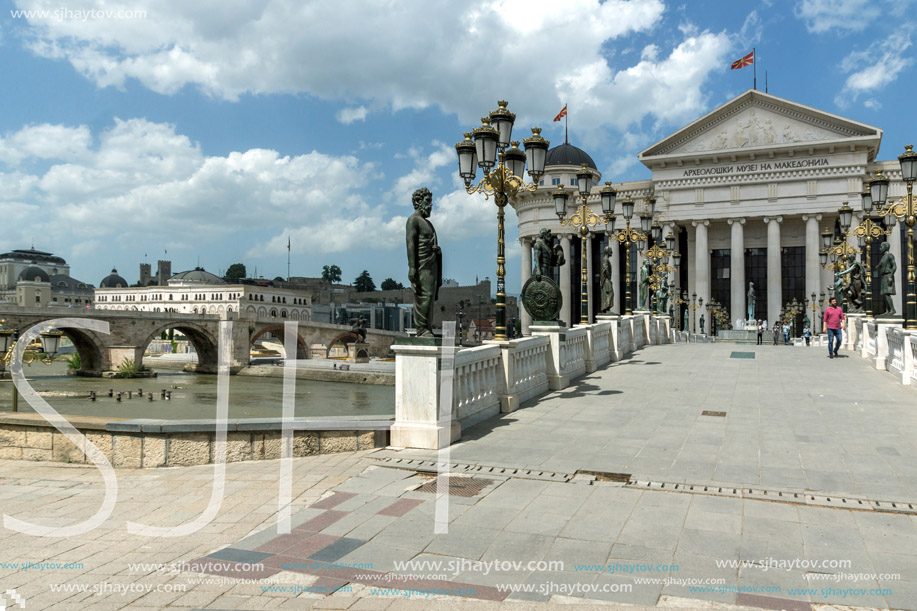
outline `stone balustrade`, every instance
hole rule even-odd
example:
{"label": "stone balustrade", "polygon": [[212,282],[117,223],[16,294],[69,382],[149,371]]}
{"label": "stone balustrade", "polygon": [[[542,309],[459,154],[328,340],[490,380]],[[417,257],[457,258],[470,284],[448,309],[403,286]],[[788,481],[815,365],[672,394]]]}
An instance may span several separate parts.
{"label": "stone balustrade", "polygon": [[[668,317],[653,317],[644,313],[631,316],[600,316],[597,323],[570,328],[546,325],[531,325],[532,337],[502,342],[489,342],[482,346],[455,350],[425,345],[394,345],[393,349],[396,355],[396,417],[391,429],[391,444],[396,447],[435,449],[444,448],[461,437],[461,430],[498,414],[512,412],[525,402],[553,390],[565,389],[578,378],[607,364],[624,358],[640,346],[650,343],[670,343],[672,339]],[[451,409],[441,409],[441,402],[446,400],[450,381],[452,389]]]}
{"label": "stone balustrade", "polygon": [[477,347],[460,350],[455,353],[452,417],[460,422],[466,427],[496,415],[500,410],[500,399],[498,393],[498,379],[500,372],[501,348],[497,345],[483,345]]}
{"label": "stone balustrade", "polygon": [[861,357],[872,362],[877,370],[884,370],[893,375],[895,379],[904,385],[917,385],[917,331],[910,331],[902,328],[903,320],[890,318],[867,318],[861,314],[849,315],[848,326],[856,336],[852,351],[859,353]]}

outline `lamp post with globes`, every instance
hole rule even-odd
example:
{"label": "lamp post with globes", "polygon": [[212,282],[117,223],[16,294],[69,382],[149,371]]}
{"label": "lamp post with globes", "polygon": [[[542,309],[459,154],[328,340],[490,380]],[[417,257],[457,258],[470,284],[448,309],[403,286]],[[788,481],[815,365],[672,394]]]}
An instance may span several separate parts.
{"label": "lamp post with globes", "polygon": [[625,315],[632,315],[632,295],[631,286],[632,282],[631,271],[631,245],[637,245],[639,251],[644,250],[647,234],[651,228],[652,216],[654,212],[656,199],[652,198],[645,202],[645,212],[640,216],[641,226],[641,231],[630,227],[630,222],[633,216],[635,204],[633,200],[628,198],[622,202],[622,210],[626,222],[626,226],[614,233],[614,216],[611,217],[611,236],[626,247],[625,262],[626,287],[625,294]]}
{"label": "lamp post with globes", "polygon": [[[22,361],[30,366],[32,362],[40,362],[49,366],[53,361],[58,351],[63,332],[54,328],[47,328],[40,332],[42,350],[47,356],[43,358],[35,352],[24,350],[22,357]],[[0,320],[0,369],[12,362],[16,345],[19,339],[19,329],[10,329],[5,326],[5,320]],[[18,412],[18,392],[14,383],[12,389],[12,404],[11,411]]]}
{"label": "lamp post with globes", "polygon": [[553,193],[555,211],[559,218],[560,224],[576,228],[581,237],[581,301],[580,324],[589,324],[588,307],[588,291],[587,252],[588,246],[587,239],[590,233],[589,226],[594,227],[601,223],[614,225],[613,215],[616,192],[610,182],[606,182],[606,186],[600,191],[603,216],[599,217],[591,211],[587,204],[587,199],[592,187],[592,172],[584,162],[581,169],[577,174],[577,182],[578,192],[582,199],[581,205],[573,215],[566,219],[568,194],[565,192],[563,184]]}
{"label": "lamp post with globes", "polygon": [[[511,139],[515,114],[507,110],[508,103],[500,99],[497,109],[491,112],[488,117],[482,117],[482,126],[464,134],[465,140],[455,145],[458,157],[459,173],[463,180],[468,194],[483,193],[486,198],[493,196],[498,209],[497,279],[495,341],[506,341],[505,246],[505,207],[511,198],[521,191],[535,192],[539,178],[543,175],[546,155],[550,143],[540,135],[541,129],[536,127],[532,128],[532,136],[523,140],[525,152],[518,148],[519,142]],[[484,176],[477,185],[473,185],[477,166],[482,169]],[[527,166],[532,184],[525,184],[523,176]]]}
{"label": "lamp post with globes", "polygon": [[907,330],[917,330],[917,280],[917,270],[915,270],[915,256],[914,251],[915,243],[914,228],[917,223],[917,206],[913,194],[913,184],[917,178],[917,154],[913,150],[913,145],[906,145],[905,152],[898,157],[903,179],[906,184],[907,193],[905,198],[901,198],[895,203],[888,202],[888,207],[885,206],[887,197],[888,181],[879,171],[874,179],[869,182],[873,206],[879,210],[879,214],[884,217],[887,228],[893,228],[898,220],[902,220],[907,226],[907,291],[905,308],[906,326]]}

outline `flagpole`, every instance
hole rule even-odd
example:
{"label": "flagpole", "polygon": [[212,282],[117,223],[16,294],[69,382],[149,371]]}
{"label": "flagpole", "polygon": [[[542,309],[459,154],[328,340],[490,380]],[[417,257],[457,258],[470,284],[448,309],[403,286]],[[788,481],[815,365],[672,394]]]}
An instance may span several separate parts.
{"label": "flagpole", "polygon": [[568,144],[568,118],[569,112],[568,105],[569,104],[565,103],[565,107],[566,111],[564,116],[565,120],[565,144]]}
{"label": "flagpole", "polygon": [[765,76],[765,92],[768,93],[768,73],[766,69]]}
{"label": "flagpole", "polygon": [[756,90],[756,65],[757,63],[756,50],[754,47],[752,56],[753,60],[754,77],[753,84],[754,89]]}
{"label": "flagpole", "polygon": [[290,238],[288,235],[288,273],[287,282],[290,282],[290,253],[291,245]]}

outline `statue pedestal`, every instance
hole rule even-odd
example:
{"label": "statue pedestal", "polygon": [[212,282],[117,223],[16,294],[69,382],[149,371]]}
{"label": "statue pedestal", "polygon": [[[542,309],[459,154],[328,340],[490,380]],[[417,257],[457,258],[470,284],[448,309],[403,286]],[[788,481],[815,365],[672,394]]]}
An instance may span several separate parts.
{"label": "statue pedestal", "polygon": [[889,352],[887,333],[887,329],[892,328],[901,328],[904,322],[903,318],[899,319],[891,318],[875,318],[877,325],[877,352],[875,360],[875,368],[883,371],[887,369],[886,363]]}
{"label": "statue pedestal", "polygon": [[845,315],[846,321],[846,328],[843,340],[842,347],[847,350],[855,351],[857,343],[861,341],[861,356],[866,357],[867,342],[863,341],[860,335],[861,331],[865,331],[865,323],[867,319],[865,313],[850,313]]}
{"label": "statue pedestal", "polygon": [[369,363],[369,343],[355,342],[354,343],[347,344],[348,355],[347,353],[347,362],[352,363]]}
{"label": "statue pedestal", "polygon": [[644,345],[652,343],[651,332],[651,319],[652,313],[648,310],[634,310],[634,349],[638,348]]}
{"label": "statue pedestal", "polygon": [[670,342],[671,317],[667,315],[654,315],[652,318],[653,322],[654,336],[651,340],[653,344],[665,344]]}
{"label": "statue pedestal", "polygon": [[[392,446],[405,448],[438,449],[447,447],[461,437],[461,424],[453,417],[452,406],[440,406],[441,371],[443,367],[443,348],[429,345],[395,345],[391,347],[396,355],[395,422],[390,429]],[[454,355],[452,348],[447,351]]]}

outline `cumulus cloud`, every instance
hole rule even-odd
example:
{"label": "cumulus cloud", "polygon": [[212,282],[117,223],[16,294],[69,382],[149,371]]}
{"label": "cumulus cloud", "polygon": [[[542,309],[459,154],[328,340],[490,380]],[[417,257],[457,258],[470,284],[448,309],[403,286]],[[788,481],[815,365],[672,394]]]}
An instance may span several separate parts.
{"label": "cumulus cloud", "polygon": [[876,92],[897,79],[900,73],[913,64],[913,60],[903,53],[912,46],[909,31],[894,33],[873,43],[864,51],[853,51],[842,60],[840,67],[843,72],[850,73],[846,80],[843,88],[835,98],[835,103],[843,108],[855,101],[862,95],[868,95]]}
{"label": "cumulus cloud", "polygon": [[875,0],[801,0],[795,8],[795,15],[804,21],[809,32],[814,33],[822,33],[835,29],[842,31],[860,31],[867,27],[871,21],[884,12],[883,7]]}
{"label": "cumulus cloud", "polygon": [[[325,99],[360,99],[368,104],[340,110],[336,118],[343,123],[365,120],[369,110],[437,107],[472,123],[507,92],[504,78],[482,78],[468,82],[483,65],[489,74],[512,75],[514,99],[526,101],[513,107],[523,123],[542,123],[556,113],[561,99],[580,112],[579,125],[618,127],[651,114],[676,121],[700,110],[700,85],[710,71],[720,67],[729,40],[723,35],[700,32],[694,26],[681,28],[683,39],[670,44],[645,46],[636,66],[609,66],[608,43],[657,27],[666,9],[662,0],[571,0],[564,2],[513,0],[476,0],[461,3],[448,0],[410,0],[394,3],[370,3],[354,0],[336,2],[273,0],[233,7],[180,0],[162,0],[141,19],[94,19],[87,22],[31,18],[26,36],[35,54],[68,60],[76,70],[101,87],[123,87],[130,78],[157,92],[170,95],[189,85],[215,98],[234,100],[245,94],[304,93]],[[22,8],[57,10],[56,0],[18,1]],[[95,0],[108,11],[129,7],[119,1]],[[651,95],[636,102],[635,88],[652,87]]]}
{"label": "cumulus cloud", "polygon": [[337,112],[335,116],[340,123],[349,124],[358,121],[364,121],[368,115],[369,111],[365,106],[357,106],[359,107],[345,108]]}
{"label": "cumulus cloud", "polygon": [[[389,241],[366,241],[366,236],[382,236],[404,222],[404,217],[389,217],[381,207],[368,204],[360,194],[368,181],[376,178],[375,167],[352,156],[334,156],[313,152],[296,156],[282,156],[274,150],[252,149],[223,156],[207,156],[185,135],[176,133],[174,126],[138,119],[116,120],[113,126],[96,135],[97,147],[88,126],[32,125],[4,137],[0,143],[0,212],[20,233],[5,237],[14,244],[41,234],[47,241],[70,244],[74,252],[84,252],[94,244],[115,242],[173,244],[204,246],[237,234],[277,231],[280,236],[292,235],[297,252],[333,252],[355,247],[390,247]],[[22,169],[34,160],[51,160],[41,172]],[[263,246],[275,250],[274,240]],[[242,242],[239,249],[251,246]]]}

